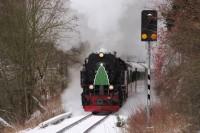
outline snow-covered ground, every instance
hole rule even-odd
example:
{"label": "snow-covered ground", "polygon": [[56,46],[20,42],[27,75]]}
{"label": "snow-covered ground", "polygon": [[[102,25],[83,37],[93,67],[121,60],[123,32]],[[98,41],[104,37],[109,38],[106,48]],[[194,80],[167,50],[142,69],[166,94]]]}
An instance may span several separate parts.
{"label": "snow-covered ground", "polygon": [[0,116],[0,125],[7,127],[14,128],[2,118]]}
{"label": "snow-covered ground", "polygon": [[[147,98],[146,97],[146,92],[143,80],[138,82],[137,92],[128,98],[127,102],[124,105],[119,111],[112,115],[111,115],[100,124],[92,130],[92,133],[119,133],[125,130],[123,126],[123,128],[120,128],[116,126],[117,120],[117,115],[118,115],[126,121],[127,118],[134,113],[139,110],[145,108]],[[46,124],[49,125],[42,128],[41,125],[43,124],[40,124],[36,127],[34,129],[30,129],[19,132],[22,133],[55,133],[57,132],[64,127],[84,117],[87,113],[86,113],[78,115],[74,116],[73,116],[70,118],[65,117],[65,120],[57,124]],[[90,125],[96,121],[100,120],[103,116],[94,116],[80,123],[78,127],[77,125],[76,127],[66,131],[66,133],[81,133],[88,128],[89,124]],[[152,101],[155,102],[156,100],[156,98],[153,92],[152,93]],[[48,120],[48,122],[44,122],[42,123],[47,123],[51,121],[51,120]],[[52,118],[52,120],[54,120],[56,119]],[[58,118],[58,117],[59,116],[55,117]]]}
{"label": "snow-covered ground", "polygon": [[[84,116],[77,116],[67,119],[60,123],[56,125],[49,125],[49,126],[44,128],[40,128],[39,126],[33,129],[29,129],[19,132],[22,133],[55,133],[62,129],[64,127],[71,124],[72,123],[82,118]],[[103,122],[99,125],[93,130],[91,131],[94,133],[119,133],[121,132],[121,128],[116,127],[116,124],[117,120],[115,115],[111,115],[113,116],[110,116]],[[102,118],[104,116],[95,116],[88,119],[85,121],[84,121],[77,126],[72,128],[71,129],[66,131],[66,133],[82,133],[90,126],[94,123]]]}

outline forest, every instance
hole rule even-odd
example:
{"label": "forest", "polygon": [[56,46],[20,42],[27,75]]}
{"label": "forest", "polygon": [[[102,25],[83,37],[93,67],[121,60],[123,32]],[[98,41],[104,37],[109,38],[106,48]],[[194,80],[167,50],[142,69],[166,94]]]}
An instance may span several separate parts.
{"label": "forest", "polygon": [[[58,39],[62,37],[60,33],[65,32],[74,32],[76,25],[76,17],[70,15],[65,21],[64,15],[68,14],[68,10],[63,5],[63,0],[19,0],[4,0],[0,2],[0,30],[1,28],[0,37],[0,116],[9,123],[24,125],[26,121],[30,119],[32,114],[37,110],[43,113],[44,118],[42,117],[43,120],[62,112],[63,110],[60,104],[60,95],[67,86],[70,79],[68,75],[68,67],[70,67],[80,62],[79,56],[84,47],[74,48],[66,52],[58,49],[57,44]],[[53,106],[57,105],[57,112],[50,113],[50,109],[49,105]]]}
{"label": "forest", "polygon": [[[200,128],[200,35],[200,0],[167,0],[167,4],[159,5],[159,10],[161,14],[160,21],[164,20],[165,27],[159,29],[159,36],[160,40],[154,51],[154,55],[155,71],[154,75],[155,85],[155,90],[157,95],[160,99],[160,105],[155,105],[152,109],[152,119],[151,121],[154,128],[153,132],[157,133],[164,132],[173,132],[190,133],[197,132]],[[130,129],[130,133],[134,129],[139,132],[144,132],[145,124],[145,112],[138,112],[138,114],[130,118],[130,124],[133,128]]]}

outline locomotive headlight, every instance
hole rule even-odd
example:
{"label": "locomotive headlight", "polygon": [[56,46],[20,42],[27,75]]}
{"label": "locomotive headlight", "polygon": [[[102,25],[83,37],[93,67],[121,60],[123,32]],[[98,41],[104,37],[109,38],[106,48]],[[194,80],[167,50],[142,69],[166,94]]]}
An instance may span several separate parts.
{"label": "locomotive headlight", "polygon": [[92,89],[90,90],[94,89],[94,86],[93,85],[89,85],[89,89]]}
{"label": "locomotive headlight", "polygon": [[100,58],[104,57],[104,53],[100,52],[99,55],[99,57],[102,57]]}
{"label": "locomotive headlight", "polygon": [[113,90],[114,88],[113,84],[112,86],[111,84],[109,87],[110,90]]}

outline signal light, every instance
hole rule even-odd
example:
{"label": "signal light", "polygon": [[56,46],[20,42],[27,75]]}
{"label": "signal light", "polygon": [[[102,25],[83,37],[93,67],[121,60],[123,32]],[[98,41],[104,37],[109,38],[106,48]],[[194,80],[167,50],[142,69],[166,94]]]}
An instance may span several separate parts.
{"label": "signal light", "polygon": [[141,29],[141,41],[157,41],[157,11],[155,10],[143,10],[142,12],[142,16],[141,20],[142,18]]}
{"label": "signal light", "polygon": [[142,37],[143,40],[146,40],[148,38],[147,34],[143,33],[141,37]]}
{"label": "signal light", "polygon": [[153,33],[151,36],[152,41],[153,40],[156,40],[157,38],[157,34]]}

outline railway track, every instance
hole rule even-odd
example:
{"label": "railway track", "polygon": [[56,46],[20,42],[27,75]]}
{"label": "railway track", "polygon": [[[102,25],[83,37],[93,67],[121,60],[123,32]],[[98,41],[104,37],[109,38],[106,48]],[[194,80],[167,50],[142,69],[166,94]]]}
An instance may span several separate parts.
{"label": "railway track", "polygon": [[108,115],[104,117],[95,123],[84,131],[83,133],[88,133],[98,125],[102,122],[108,117],[110,116]]}
{"label": "railway track", "polygon": [[[64,132],[69,133],[67,132],[72,133],[74,132],[78,133],[87,133],[91,132],[92,128],[93,129],[101,123],[107,118],[109,117],[109,115],[103,116],[98,116],[90,114],[89,114],[84,117],[63,128],[56,132],[57,133],[66,133]],[[78,132],[77,131],[78,129]]]}

